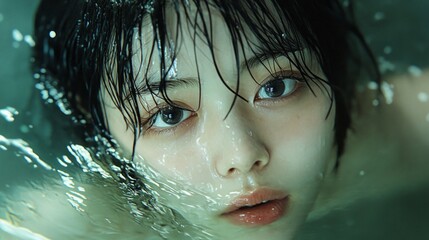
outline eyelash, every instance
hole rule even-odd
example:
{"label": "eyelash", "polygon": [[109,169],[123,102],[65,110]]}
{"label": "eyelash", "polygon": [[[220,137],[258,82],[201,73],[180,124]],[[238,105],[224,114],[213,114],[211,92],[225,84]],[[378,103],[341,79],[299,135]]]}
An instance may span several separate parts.
{"label": "eyelash", "polygon": [[[178,128],[182,127],[183,123],[187,121],[191,118],[197,114],[193,111],[189,110],[188,109],[176,106],[172,106],[166,103],[165,102],[164,106],[157,106],[156,109],[151,110],[150,113],[150,117],[148,118],[143,122],[144,134],[156,134],[154,135],[164,134],[175,133],[178,129]],[[158,117],[162,114],[162,112],[168,110],[166,109],[170,109],[179,110],[183,112],[187,112],[188,116],[184,118],[182,116],[178,123],[168,127],[153,127],[153,126],[156,122]],[[151,114],[154,110],[156,111],[155,113]]]}
{"label": "eyelash", "polygon": [[[184,127],[183,124],[196,115],[196,112],[183,107],[183,108],[178,105],[174,106],[165,103],[164,105],[158,106],[150,111],[149,112],[150,117],[145,119],[143,122],[144,134],[168,134],[177,132],[178,128]],[[304,81],[302,77],[299,73],[288,71],[284,71],[276,73],[259,85],[256,95],[258,95],[263,87],[270,83],[273,83],[280,80],[289,79],[295,82],[296,85],[286,95],[277,97],[262,99],[258,99],[255,96],[254,101],[258,103],[258,105],[268,106],[275,103],[287,100],[294,96],[303,85]],[[179,122],[173,125],[166,127],[152,127],[156,122],[158,117],[160,117],[163,111],[176,110],[182,111],[182,114],[186,113],[186,117],[181,116]],[[169,123],[163,122],[167,125]]]}
{"label": "eyelash", "polygon": [[[268,106],[275,103],[283,101],[288,100],[298,94],[300,89],[305,85],[305,82],[301,74],[297,72],[285,71],[281,71],[283,72],[278,72],[274,74],[269,78],[265,80],[262,84],[260,84],[256,92],[256,95],[253,101],[259,105],[264,105]],[[294,83],[293,89],[291,89],[288,93],[283,96],[283,92],[281,96],[269,98],[260,98],[257,96],[261,93],[260,92],[264,87],[265,86],[270,83],[274,83],[277,81],[285,80],[288,79]]]}

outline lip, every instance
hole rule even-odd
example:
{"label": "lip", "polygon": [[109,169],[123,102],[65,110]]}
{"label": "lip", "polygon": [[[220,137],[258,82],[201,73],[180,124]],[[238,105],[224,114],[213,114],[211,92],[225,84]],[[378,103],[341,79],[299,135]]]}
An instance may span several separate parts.
{"label": "lip", "polygon": [[267,225],[276,221],[286,214],[289,203],[289,197],[285,192],[265,188],[256,190],[248,194],[237,197],[221,215],[224,218],[237,225],[250,226],[260,226]]}

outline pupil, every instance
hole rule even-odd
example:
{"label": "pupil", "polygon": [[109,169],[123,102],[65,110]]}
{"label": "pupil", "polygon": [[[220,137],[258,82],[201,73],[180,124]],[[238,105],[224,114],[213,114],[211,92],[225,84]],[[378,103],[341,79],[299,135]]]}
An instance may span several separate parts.
{"label": "pupil", "polygon": [[264,89],[266,93],[269,97],[279,97],[283,94],[285,89],[285,85],[283,81],[279,80],[275,81],[272,81],[265,84]]}
{"label": "pupil", "polygon": [[166,123],[172,125],[174,125],[180,122],[183,116],[183,113],[181,109],[173,107],[168,107],[168,108],[162,111],[161,114],[162,120]]}

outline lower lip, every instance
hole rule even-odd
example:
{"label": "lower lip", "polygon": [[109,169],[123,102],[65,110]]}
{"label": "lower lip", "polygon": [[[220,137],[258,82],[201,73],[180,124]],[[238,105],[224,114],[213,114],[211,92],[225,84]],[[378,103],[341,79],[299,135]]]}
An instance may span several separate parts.
{"label": "lower lip", "polygon": [[288,204],[288,198],[286,198],[275,200],[270,201],[266,203],[257,205],[253,207],[247,208],[241,208],[223,215],[226,218],[234,224],[238,225],[251,226],[260,226],[267,225],[276,221],[285,215]]}

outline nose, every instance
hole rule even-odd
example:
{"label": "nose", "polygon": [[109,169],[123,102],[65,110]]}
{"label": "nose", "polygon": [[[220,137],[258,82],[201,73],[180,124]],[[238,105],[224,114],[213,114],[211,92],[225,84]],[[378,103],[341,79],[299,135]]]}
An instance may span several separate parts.
{"label": "nose", "polygon": [[232,177],[247,174],[251,172],[261,172],[269,163],[269,152],[263,141],[257,136],[257,128],[252,127],[252,122],[247,119],[241,119],[234,116],[228,116],[228,119],[222,120],[221,125],[214,134],[218,136],[213,136],[212,140],[217,141],[218,146],[215,150],[211,157],[217,173],[218,174],[223,177]]}

